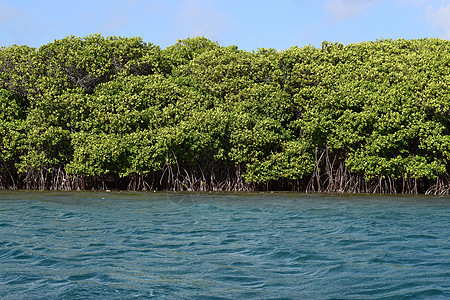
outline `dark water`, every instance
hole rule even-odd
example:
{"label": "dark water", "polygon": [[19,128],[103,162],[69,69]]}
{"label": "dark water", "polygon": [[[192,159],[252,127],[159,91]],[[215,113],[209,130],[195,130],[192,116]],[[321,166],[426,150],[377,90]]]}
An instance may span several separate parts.
{"label": "dark water", "polygon": [[14,192],[0,191],[0,299],[9,299],[243,299],[450,299],[450,197],[351,196],[285,194],[209,194],[63,192]]}

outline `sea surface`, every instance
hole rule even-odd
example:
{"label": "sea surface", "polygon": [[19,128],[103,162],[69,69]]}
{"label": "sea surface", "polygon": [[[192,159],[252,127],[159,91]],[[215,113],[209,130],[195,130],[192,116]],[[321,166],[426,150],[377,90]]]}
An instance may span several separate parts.
{"label": "sea surface", "polygon": [[272,299],[450,299],[450,197],[415,196],[345,195],[280,193],[174,193],[0,191],[0,299]]}

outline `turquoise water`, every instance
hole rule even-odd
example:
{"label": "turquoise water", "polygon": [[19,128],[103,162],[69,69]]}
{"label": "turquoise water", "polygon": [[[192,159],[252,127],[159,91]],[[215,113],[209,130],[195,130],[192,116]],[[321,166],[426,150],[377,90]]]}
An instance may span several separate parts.
{"label": "turquoise water", "polygon": [[93,192],[50,192],[0,191],[0,299],[7,299],[255,299],[450,299],[450,197],[339,195],[313,195],[282,193],[264,194],[111,193]]}

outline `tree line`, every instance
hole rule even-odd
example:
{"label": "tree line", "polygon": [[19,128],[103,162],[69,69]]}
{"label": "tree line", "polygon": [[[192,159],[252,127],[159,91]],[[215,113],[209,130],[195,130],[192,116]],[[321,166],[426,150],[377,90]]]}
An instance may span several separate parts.
{"label": "tree line", "polygon": [[136,38],[91,36],[81,38],[72,36],[37,48],[16,45],[0,48],[0,188],[53,189],[59,190],[94,189],[233,191],[252,190],[279,190],[366,193],[417,193],[450,194],[450,41],[441,39],[397,40],[380,40],[347,45],[323,42],[321,47],[293,47],[286,50],[265,49],[249,52],[234,46],[224,47],[203,37],[183,39],[164,49]]}

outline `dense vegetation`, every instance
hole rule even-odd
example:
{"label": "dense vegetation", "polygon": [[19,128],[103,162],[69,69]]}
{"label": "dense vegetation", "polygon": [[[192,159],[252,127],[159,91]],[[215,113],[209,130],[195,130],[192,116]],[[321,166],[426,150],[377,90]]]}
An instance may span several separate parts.
{"label": "dense vegetation", "polygon": [[322,47],[295,47],[282,51],[264,49],[254,52],[241,51],[235,46],[223,47],[205,38],[184,39],[163,50],[138,38],[122,38],[93,35],[84,38],[70,37],[43,46],[38,49],[17,45],[0,48],[0,188],[59,189],[205,190],[296,190],[342,192],[413,193],[449,194],[450,187],[450,41],[437,39],[405,40],[384,40],[347,45],[323,42]]}

